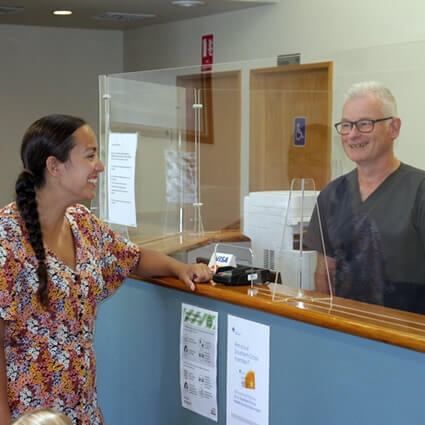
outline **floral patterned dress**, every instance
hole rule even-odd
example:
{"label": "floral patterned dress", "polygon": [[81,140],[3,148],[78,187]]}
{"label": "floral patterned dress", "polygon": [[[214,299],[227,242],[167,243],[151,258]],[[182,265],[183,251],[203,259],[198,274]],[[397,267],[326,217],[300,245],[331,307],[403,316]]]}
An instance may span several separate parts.
{"label": "floral patterned dress", "polygon": [[62,411],[72,419],[74,425],[103,425],[103,418],[97,403],[96,386],[96,366],[93,348],[94,325],[99,302],[113,293],[137,264],[140,254],[138,247],[114,232],[83,206],[78,205],[68,208],[66,215],[72,229],[76,258],[76,270],[72,269],[63,263],[45,245],[48,274],[48,291],[52,314],[43,310],[38,301],[37,295],[38,281],[36,272],[38,261],[30,244],[27,231],[14,202],[0,210],[0,316],[5,322],[4,346],[7,366],[9,404],[13,418],[33,408],[52,408]]}

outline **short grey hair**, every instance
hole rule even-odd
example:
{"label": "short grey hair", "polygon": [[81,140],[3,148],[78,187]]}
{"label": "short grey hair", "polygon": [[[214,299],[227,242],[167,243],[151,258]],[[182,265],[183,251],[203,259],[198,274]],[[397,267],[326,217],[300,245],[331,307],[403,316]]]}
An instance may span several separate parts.
{"label": "short grey hair", "polygon": [[373,94],[382,104],[382,113],[386,116],[397,116],[397,106],[395,98],[389,88],[388,88],[383,84],[379,82],[375,81],[365,81],[363,82],[355,83],[346,92],[344,100],[344,104],[349,100],[354,98],[361,97],[365,96],[369,94]]}

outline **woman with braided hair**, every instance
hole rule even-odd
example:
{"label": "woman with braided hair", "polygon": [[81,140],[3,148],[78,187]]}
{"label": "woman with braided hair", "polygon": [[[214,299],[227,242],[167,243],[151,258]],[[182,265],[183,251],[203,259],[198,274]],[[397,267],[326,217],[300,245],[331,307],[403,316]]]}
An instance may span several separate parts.
{"label": "woman with braided hair", "polygon": [[0,209],[0,425],[5,425],[26,411],[49,408],[61,411],[69,417],[74,425],[100,425],[104,423],[97,402],[95,361],[93,349],[93,332],[98,303],[113,293],[131,272],[147,277],[165,275],[178,277],[193,291],[197,282],[209,281],[212,275],[206,265],[187,265],[161,254],[139,248],[112,230],[78,202],[94,199],[98,174],[104,169],[98,156],[96,138],[91,128],[80,118],[62,115],[50,115],[38,120],[30,126],[23,138],[21,156],[24,168],[16,182],[16,201]]}

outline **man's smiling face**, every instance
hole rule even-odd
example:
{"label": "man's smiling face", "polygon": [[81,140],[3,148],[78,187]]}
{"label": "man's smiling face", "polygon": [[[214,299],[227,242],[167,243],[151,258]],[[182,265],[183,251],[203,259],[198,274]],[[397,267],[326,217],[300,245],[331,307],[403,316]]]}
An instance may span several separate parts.
{"label": "man's smiling face", "polygon": [[[387,155],[392,156],[393,148],[393,142],[398,135],[398,129],[395,129],[392,120],[376,122],[373,131],[369,133],[361,133],[354,125],[349,135],[342,135],[341,138],[344,150],[348,157],[358,165],[366,164],[370,164],[382,158]],[[349,121],[353,122],[363,119],[369,119],[374,120],[384,118],[383,107],[382,103],[371,93],[363,96],[355,97],[348,100],[345,104],[343,110],[342,121]]]}

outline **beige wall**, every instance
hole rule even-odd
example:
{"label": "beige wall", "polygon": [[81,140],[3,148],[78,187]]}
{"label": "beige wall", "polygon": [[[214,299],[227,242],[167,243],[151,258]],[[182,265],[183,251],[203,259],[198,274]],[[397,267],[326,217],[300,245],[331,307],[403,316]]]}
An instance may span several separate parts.
{"label": "beige wall", "polygon": [[35,119],[50,113],[64,113],[82,116],[98,131],[98,74],[122,72],[123,66],[123,34],[119,31],[105,31],[4,25],[0,25],[0,202],[1,206],[13,199],[14,193],[14,183],[21,166],[19,155],[20,142],[24,131]]}
{"label": "beige wall", "polygon": [[[425,5],[422,0],[407,0],[389,5],[386,0],[358,0],[354,3],[334,0],[282,0],[279,4],[152,27],[124,32],[0,25],[0,164],[0,206],[13,199],[13,185],[20,166],[18,151],[24,129],[35,119],[44,114],[55,112],[71,113],[83,116],[98,130],[98,74],[200,64],[200,36],[211,31],[215,34],[215,63],[272,57],[285,53],[301,52],[303,62],[332,59],[341,56],[340,52],[354,49],[352,57],[359,61],[367,59],[371,46],[410,42],[425,40]],[[418,156],[413,145],[406,152],[400,143],[400,155],[414,161]],[[336,82],[348,80],[338,77],[338,65],[335,69]],[[401,110],[408,116],[410,111],[406,105],[401,105]],[[393,63],[400,67],[400,59],[395,55]],[[408,140],[415,140],[409,135]]]}
{"label": "beige wall", "polygon": [[170,24],[151,26],[144,29],[127,31],[124,36],[124,63],[126,71],[195,65],[200,64],[200,39],[202,34],[213,32],[215,36],[215,62],[227,62],[269,57],[286,53],[301,52],[304,59],[317,56],[317,52],[357,48],[425,39],[425,3],[421,0],[406,0],[389,4],[387,0],[360,0],[352,1],[330,0],[282,0],[279,4],[259,7],[197,19],[188,20]]}
{"label": "beige wall", "polygon": [[[357,81],[373,79],[381,80],[392,88],[399,103],[399,112],[403,122],[402,130],[395,150],[401,160],[421,168],[425,168],[425,145],[422,141],[424,131],[420,114],[425,108],[425,60],[424,52],[425,44],[425,3],[421,0],[407,0],[390,4],[385,0],[361,0],[351,1],[329,0],[281,0],[280,4],[260,7],[230,13],[128,31],[124,35],[124,69],[130,71],[196,65],[200,65],[200,35],[211,32],[215,34],[215,63],[235,62],[263,58],[273,58],[267,66],[274,66],[276,55],[300,52],[302,63],[325,61],[334,61],[334,101],[333,116],[335,121],[339,121],[343,95],[348,86]],[[333,171],[335,176],[354,167],[346,158],[340,147],[339,137],[335,132],[333,140]],[[241,177],[243,192],[247,190],[247,172],[249,137],[248,132],[243,130],[242,137]],[[247,84],[249,77],[244,74],[241,80]]]}

